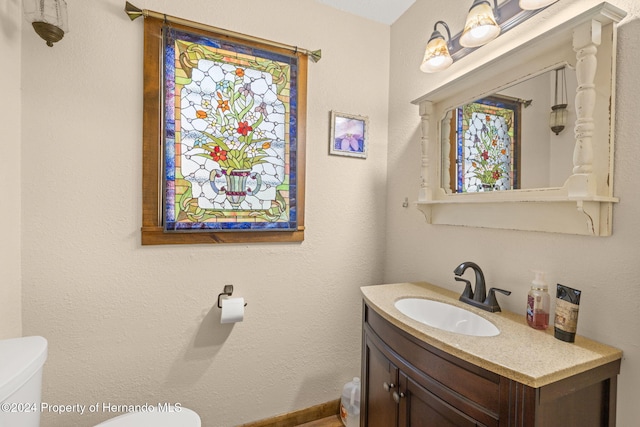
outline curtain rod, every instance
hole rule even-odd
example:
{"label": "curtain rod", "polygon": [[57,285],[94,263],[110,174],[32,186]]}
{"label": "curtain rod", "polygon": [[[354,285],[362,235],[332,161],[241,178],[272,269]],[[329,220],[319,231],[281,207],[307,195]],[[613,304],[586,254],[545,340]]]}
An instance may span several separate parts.
{"label": "curtain rod", "polygon": [[132,21],[141,16],[145,17],[150,17],[165,20],[163,21],[188,26],[202,30],[215,32],[224,35],[233,37],[247,41],[261,43],[273,47],[289,50],[295,53],[301,53],[307,55],[315,63],[321,59],[321,49],[311,51],[297,47],[252,36],[220,28],[203,24],[188,20],[145,9],[140,9],[127,1],[124,10]]}
{"label": "curtain rod", "polygon": [[501,94],[497,93],[496,95],[500,97],[501,98],[522,104],[525,108],[529,107],[532,103],[534,99],[524,99]]}

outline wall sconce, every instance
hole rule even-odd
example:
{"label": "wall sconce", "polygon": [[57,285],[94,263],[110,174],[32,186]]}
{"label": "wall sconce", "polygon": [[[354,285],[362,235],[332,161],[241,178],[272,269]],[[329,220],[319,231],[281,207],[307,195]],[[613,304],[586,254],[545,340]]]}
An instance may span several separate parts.
{"label": "wall sconce", "polygon": [[[565,72],[565,67],[555,70],[555,81],[554,104],[551,108],[552,110],[550,114],[550,129],[557,135],[564,129],[566,124],[568,115],[566,99],[567,99],[566,77]],[[560,81],[560,92],[561,104],[558,103],[558,85],[559,81],[558,76],[559,71],[562,73],[562,78]]]}
{"label": "wall sconce", "polygon": [[31,23],[34,29],[39,36],[46,41],[48,46],[52,47],[54,43],[62,39],[65,33],[68,32],[67,13],[67,5],[65,0],[23,0],[23,11],[26,20]]}
{"label": "wall sconce", "polygon": [[[483,45],[494,39],[499,35],[501,30],[494,15],[494,10],[491,6],[488,0],[474,0],[467,17],[464,29],[460,38],[460,44],[464,47],[478,47]],[[494,0],[494,5],[496,12],[498,11],[497,0]]]}
{"label": "wall sconce", "polygon": [[[423,59],[420,66],[421,71],[429,73],[441,71],[447,68],[455,61],[465,56],[476,48],[485,44],[520,24],[558,0],[507,0],[498,6],[497,0],[493,0],[494,6],[492,7],[489,0],[474,0],[468,13],[464,29],[452,38],[447,24],[443,21],[437,21],[427,45]],[[446,43],[442,35],[436,28],[439,23],[446,28],[449,38]]]}
{"label": "wall sconce", "polygon": [[524,10],[533,10],[545,7],[550,5],[559,0],[519,0],[519,7]]}
{"label": "wall sconce", "polygon": [[424,57],[420,69],[421,71],[430,73],[440,71],[446,69],[453,63],[453,59],[451,58],[447,44],[442,34],[437,29],[438,24],[441,24],[446,30],[449,42],[451,39],[451,34],[448,25],[443,21],[437,21],[426,47]]}

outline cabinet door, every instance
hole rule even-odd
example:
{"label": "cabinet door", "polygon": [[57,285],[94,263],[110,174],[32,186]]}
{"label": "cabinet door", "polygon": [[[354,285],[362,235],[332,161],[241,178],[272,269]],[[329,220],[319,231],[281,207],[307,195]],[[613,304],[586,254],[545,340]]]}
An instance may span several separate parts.
{"label": "cabinet door", "polygon": [[399,373],[400,385],[398,393],[399,401],[399,426],[405,427],[475,427],[483,425],[440,399],[414,381],[402,372]]}
{"label": "cabinet door", "polygon": [[397,390],[398,378],[398,369],[384,355],[380,350],[375,347],[367,337],[365,337],[364,356],[363,388],[362,401],[367,403],[361,416],[361,426],[372,427],[393,427],[397,425],[398,404],[393,400],[393,392]]}

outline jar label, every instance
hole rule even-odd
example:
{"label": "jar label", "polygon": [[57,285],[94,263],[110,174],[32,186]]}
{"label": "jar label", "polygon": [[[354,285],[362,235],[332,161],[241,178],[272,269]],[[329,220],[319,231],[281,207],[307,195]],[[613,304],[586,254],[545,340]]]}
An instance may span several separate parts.
{"label": "jar label", "polygon": [[530,322],[531,321],[533,320],[534,312],[535,299],[532,295],[528,295],[527,304],[527,318]]}
{"label": "jar label", "polygon": [[566,332],[573,333],[577,332],[577,325],[579,305],[571,303],[561,299],[557,299],[556,304],[556,309],[554,326]]}

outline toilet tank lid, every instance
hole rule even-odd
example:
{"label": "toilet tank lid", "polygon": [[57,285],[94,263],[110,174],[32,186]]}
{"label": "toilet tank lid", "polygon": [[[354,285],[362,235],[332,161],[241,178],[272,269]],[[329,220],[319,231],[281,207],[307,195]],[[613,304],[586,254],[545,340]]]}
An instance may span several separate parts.
{"label": "toilet tank lid", "polygon": [[25,384],[32,376],[38,372],[43,365],[47,357],[47,340],[40,336],[29,336],[4,340],[0,340],[0,402],[2,402],[8,397]]}

